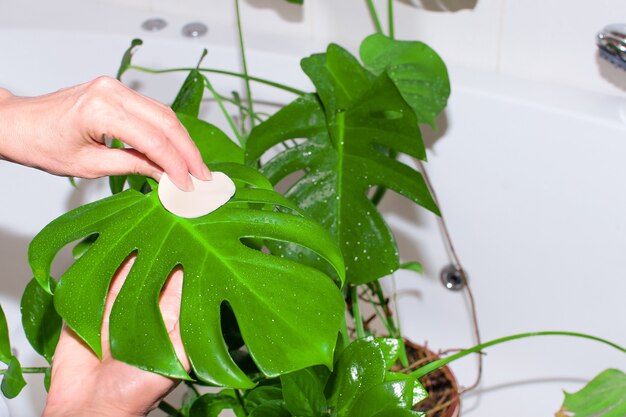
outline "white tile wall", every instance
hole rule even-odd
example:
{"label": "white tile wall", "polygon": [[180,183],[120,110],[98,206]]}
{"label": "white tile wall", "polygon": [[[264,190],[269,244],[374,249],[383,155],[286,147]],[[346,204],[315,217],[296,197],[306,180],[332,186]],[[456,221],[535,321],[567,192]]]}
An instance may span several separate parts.
{"label": "white tile wall", "polygon": [[[434,47],[450,65],[503,73],[523,78],[542,80],[615,95],[623,95],[626,90],[626,74],[598,59],[595,44],[595,33],[607,24],[626,22],[626,2],[622,0],[575,1],[567,0],[397,0],[396,5],[396,31],[399,38],[422,40]],[[102,30],[117,30],[124,25],[137,28],[144,19],[151,16],[164,16],[171,22],[170,33],[179,36],[181,25],[190,21],[204,21],[210,26],[210,35],[206,40],[235,42],[234,0],[60,0],[54,3],[43,0],[0,0],[0,26],[27,23],[36,26],[54,26],[62,22],[63,26],[83,30],[93,27]],[[303,7],[281,0],[240,0],[247,42],[250,47],[286,53],[296,52],[304,55],[324,48],[327,42],[337,42],[356,52],[360,41],[374,29],[365,0],[306,0]],[[386,0],[375,0],[382,22],[386,28]]]}

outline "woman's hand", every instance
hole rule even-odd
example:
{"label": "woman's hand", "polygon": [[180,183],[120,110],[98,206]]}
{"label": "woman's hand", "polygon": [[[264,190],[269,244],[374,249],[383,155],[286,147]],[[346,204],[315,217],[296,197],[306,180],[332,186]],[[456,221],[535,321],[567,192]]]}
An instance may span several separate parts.
{"label": "woman's hand", "polygon": [[[0,88],[0,158],[43,170],[56,175],[73,176],[88,178],[134,173],[158,179],[163,171],[167,172],[177,186],[187,192],[193,188],[189,173],[200,179],[209,180],[211,174],[204,164],[197,148],[170,108],[131,90],[111,77],[100,77],[90,82],[38,97],[17,97]],[[106,147],[104,142],[107,137],[119,139],[135,149],[113,149]]]}
{"label": "woman's hand", "polygon": [[[178,382],[162,376],[139,369],[118,361],[111,357],[109,342],[109,318],[113,303],[120,290],[134,260],[130,259],[122,266],[114,278],[107,300],[102,329],[102,345],[103,357],[102,362],[67,326],[63,330],[54,355],[50,389],[43,417],[129,417],[144,416],[157,407],[160,400],[176,386]],[[162,314],[176,353],[187,370],[190,366],[180,337],[179,324],[182,285],[182,271],[178,270],[172,273],[161,295],[160,304]]]}

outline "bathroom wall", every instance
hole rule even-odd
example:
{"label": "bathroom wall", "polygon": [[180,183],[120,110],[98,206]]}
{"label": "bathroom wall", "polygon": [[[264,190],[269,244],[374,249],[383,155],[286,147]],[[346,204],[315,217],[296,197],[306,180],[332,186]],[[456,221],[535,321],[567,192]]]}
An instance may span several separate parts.
{"label": "bathroom wall", "polygon": [[[397,35],[401,38],[421,39],[431,45],[452,65],[506,74],[527,79],[543,80],[615,95],[623,94],[626,89],[626,75],[598,58],[595,45],[595,34],[607,24],[626,21],[626,2],[619,0],[576,1],[559,0],[400,0],[396,2]],[[27,20],[38,26],[65,26],[79,30],[83,28],[109,30],[131,26],[137,28],[137,35],[141,35],[140,24],[148,16],[167,16],[170,24],[163,33],[178,35],[184,22],[203,21],[211,28],[205,41],[235,42],[233,1],[217,0],[63,0],[52,2],[41,0],[0,0],[0,26],[23,24]],[[356,51],[360,40],[374,29],[364,0],[306,0],[303,7],[280,0],[241,0],[246,36],[249,46],[285,53],[296,51],[303,54],[322,49],[328,41],[338,42]],[[386,21],[386,0],[376,0],[384,25]]]}

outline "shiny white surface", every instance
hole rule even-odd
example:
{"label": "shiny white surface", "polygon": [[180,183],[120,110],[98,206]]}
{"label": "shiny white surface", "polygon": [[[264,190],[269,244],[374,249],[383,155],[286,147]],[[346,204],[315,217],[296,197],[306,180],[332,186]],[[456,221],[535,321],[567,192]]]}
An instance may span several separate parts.
{"label": "shiny white surface", "polygon": [[[626,126],[623,119],[625,98],[455,68],[451,68],[453,95],[438,132],[427,132],[431,175],[458,250],[471,276],[484,340],[523,331],[560,329],[587,332],[626,344],[622,317],[626,316],[623,258],[626,246]],[[206,65],[237,69],[239,60],[228,42],[210,44],[158,34],[149,36],[121,28],[118,34],[48,30],[0,29],[0,83],[21,95],[39,94],[115,72],[121,55],[133,36],[142,36],[146,42],[135,58],[138,64],[161,67],[194,65],[204,45],[211,51]],[[569,339],[547,338],[513,343],[487,351],[482,388],[464,399],[465,416],[506,415],[510,417],[552,415],[561,401],[561,388],[572,390],[607,366],[626,369],[625,357],[592,342]],[[29,240],[48,222],[69,209],[108,194],[105,181],[81,182],[75,191],[66,180],[0,161],[0,187],[8,191],[0,209],[0,260],[2,279],[0,300],[8,316],[13,341],[25,366],[39,365],[19,330],[19,296],[30,275],[26,257]],[[403,330],[417,342],[428,340],[431,349],[465,347],[473,343],[463,295],[446,291],[438,282],[438,272],[448,261],[434,217],[390,193],[382,204],[398,237],[404,260],[421,260],[426,270],[424,278],[404,271],[396,276]],[[298,56],[257,51],[249,54],[251,71],[303,89],[309,86],[299,69]],[[185,74],[145,75],[132,72],[124,80],[159,100],[171,102]],[[0,404],[0,416],[36,416],[43,406],[41,378],[34,375],[30,388],[16,399]],[[254,89],[256,99],[286,102],[293,96],[263,87]],[[474,363],[470,358],[454,367],[462,384],[472,383]],[[242,87],[239,80],[214,76],[211,81],[224,93]],[[230,132],[217,111],[207,108],[204,115]],[[69,263],[66,253],[54,267],[57,274]]]}

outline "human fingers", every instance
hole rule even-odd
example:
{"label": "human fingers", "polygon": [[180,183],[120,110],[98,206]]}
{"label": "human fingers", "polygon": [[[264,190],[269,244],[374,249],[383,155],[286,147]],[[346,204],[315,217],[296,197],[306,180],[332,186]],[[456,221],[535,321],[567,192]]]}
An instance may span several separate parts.
{"label": "human fingers", "polygon": [[[90,139],[101,143],[104,136],[116,137],[142,153],[150,160],[167,172],[178,187],[188,191],[193,189],[189,172],[203,179],[207,177],[199,151],[195,147],[184,128],[179,123],[174,113],[162,104],[158,104],[126,87],[118,81],[109,77],[100,77],[93,81],[69,90],[67,94],[79,93],[80,97],[76,102],[78,111],[74,119],[88,132]],[[185,156],[178,150],[181,146],[185,151]],[[179,145],[188,141],[187,145]],[[187,160],[191,161],[188,166]]]}
{"label": "human fingers", "polygon": [[83,155],[90,161],[92,161],[90,166],[85,168],[83,173],[77,175],[86,178],[96,178],[109,175],[118,175],[133,174],[147,176],[159,180],[162,174],[162,169],[151,161],[142,153],[133,149],[114,149],[102,147],[97,149],[90,150]]}
{"label": "human fingers", "polygon": [[[210,171],[205,164],[199,150],[171,108],[153,99],[139,94],[132,90],[130,90],[139,104],[136,109],[137,113],[136,115],[150,121],[156,126],[162,129],[166,136],[185,161],[191,173],[197,178],[205,180],[211,180],[211,175]],[[149,102],[152,106],[144,105],[143,101]]]}
{"label": "human fingers", "polygon": [[[155,164],[168,174],[179,188],[186,191],[191,191],[193,187],[191,179],[189,175],[189,169],[185,161],[173,145],[160,129],[151,124],[146,122],[140,118],[126,115],[125,118],[117,118],[109,124],[109,135],[113,136],[133,147],[136,151],[140,152],[150,161]],[[134,165],[129,165],[125,167],[127,172],[133,172]],[[112,157],[121,152],[108,152]],[[144,163],[137,168],[146,168]],[[106,151],[116,151],[112,149],[108,150]],[[105,168],[105,165],[99,164]]]}
{"label": "human fingers", "polygon": [[181,337],[179,323],[182,293],[183,277],[183,271],[177,268],[170,276],[162,290],[159,302],[160,309],[163,319],[176,353],[178,357],[185,369],[189,370],[191,365],[187,357]]}

